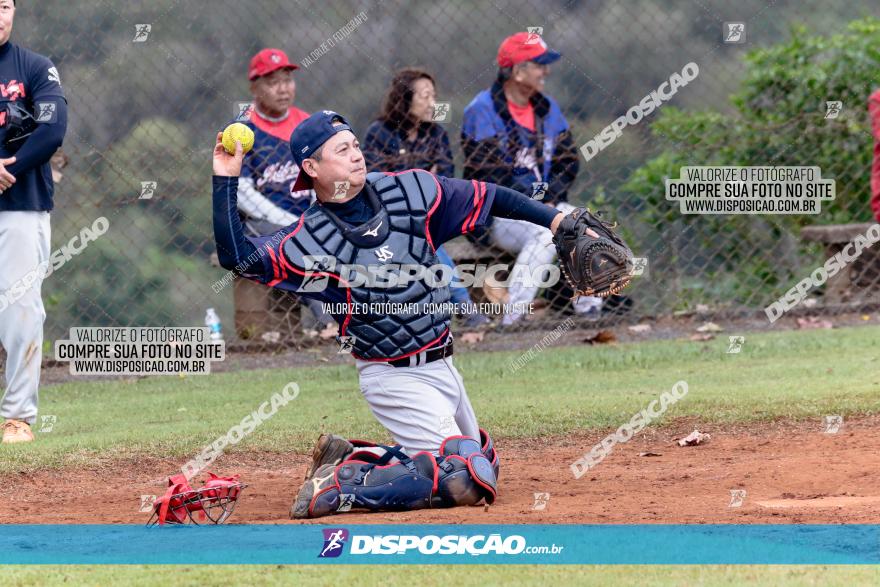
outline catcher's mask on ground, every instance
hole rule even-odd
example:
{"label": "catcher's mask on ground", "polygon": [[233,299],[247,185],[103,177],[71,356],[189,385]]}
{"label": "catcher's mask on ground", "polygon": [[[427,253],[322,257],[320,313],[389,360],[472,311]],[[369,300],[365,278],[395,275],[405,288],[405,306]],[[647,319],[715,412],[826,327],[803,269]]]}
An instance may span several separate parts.
{"label": "catcher's mask on ground", "polygon": [[234,511],[240,493],[246,486],[239,481],[239,475],[228,477],[219,477],[209,472],[209,479],[202,487],[196,490],[192,489],[184,475],[176,475],[169,478],[169,488],[163,496],[155,501],[152,515],[146,526],[170,524],[185,524],[188,518],[192,524],[207,523],[220,524],[226,521]]}

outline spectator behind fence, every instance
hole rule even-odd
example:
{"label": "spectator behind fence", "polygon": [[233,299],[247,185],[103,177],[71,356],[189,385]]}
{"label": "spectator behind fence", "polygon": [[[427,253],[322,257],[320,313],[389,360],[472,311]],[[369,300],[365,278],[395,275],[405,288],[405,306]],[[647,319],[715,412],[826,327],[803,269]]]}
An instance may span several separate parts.
{"label": "spectator behind fence", "polygon": [[[462,144],[465,157],[464,176],[504,186],[534,196],[566,214],[575,208],[567,203],[568,191],[576,176],[579,166],[578,155],[566,120],[557,103],[543,91],[550,64],[558,60],[562,54],[549,49],[541,37],[533,33],[520,32],[506,38],[500,45],[497,56],[498,76],[491,88],[480,92],[465,109],[462,130]],[[538,266],[552,264],[555,254],[550,232],[542,227],[517,220],[494,218],[489,230],[490,240],[495,245],[517,255],[516,265],[528,265],[532,274]],[[538,288],[514,279],[509,288],[509,302],[514,310],[504,316],[502,325],[510,325],[524,316],[525,309],[537,294]],[[575,313],[598,316],[602,299],[582,296],[574,305]]]}
{"label": "spectator behind fence", "polygon": [[292,187],[300,171],[290,155],[288,143],[294,128],[309,115],[293,105],[296,89],[293,73],[299,66],[290,62],[286,54],[279,49],[263,49],[251,59],[248,75],[253,104],[243,120],[255,133],[254,148],[245,156],[238,192],[238,209],[244,217],[245,228],[253,235],[272,234],[281,228],[296,223],[303,211],[308,208],[314,195],[312,190],[293,191]]}
{"label": "spectator behind fence", "polygon": [[[248,74],[253,102],[243,121],[255,132],[254,148],[245,156],[238,186],[238,207],[245,229],[250,236],[272,234],[285,227],[297,223],[301,214],[309,207],[314,196],[313,190],[294,190],[293,187],[300,171],[292,158],[289,147],[290,136],[298,124],[308,117],[308,113],[294,106],[296,87],[292,72],[300,67],[290,61],[284,51],[268,48],[260,51],[251,59]],[[301,298],[317,320],[323,338],[335,335],[335,323],[317,301]]]}
{"label": "spectator behind fence", "polygon": [[[436,93],[434,79],[427,71],[416,68],[405,68],[395,74],[386,95],[379,117],[367,129],[362,150],[368,172],[383,170],[396,172],[412,169],[424,169],[441,176],[454,177],[454,167],[449,139],[445,129],[434,121]],[[486,316],[475,311],[475,307],[465,287],[457,286],[454,281],[451,285],[451,300],[461,308],[466,308],[465,327],[477,327],[490,321]],[[442,246],[435,251],[440,263],[454,269],[454,262]]]}
{"label": "spectator behind fence", "polygon": [[868,102],[868,106],[871,122],[872,131],[874,139],[874,146],[873,159],[871,171],[871,196],[870,205],[876,219],[880,222],[880,88],[870,95]]}

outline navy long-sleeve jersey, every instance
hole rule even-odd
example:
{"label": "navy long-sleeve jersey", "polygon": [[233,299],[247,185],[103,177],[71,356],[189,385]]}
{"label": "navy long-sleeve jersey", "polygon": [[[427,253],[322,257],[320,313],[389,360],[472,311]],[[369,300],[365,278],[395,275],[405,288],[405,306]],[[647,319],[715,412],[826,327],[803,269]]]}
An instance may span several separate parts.
{"label": "navy long-sleeve jersey", "polygon": [[[52,155],[62,144],[67,124],[67,104],[61,85],[58,70],[48,58],[8,42],[0,46],[0,158],[16,157],[15,163],[7,166],[7,170],[16,178],[16,183],[0,195],[0,211],[50,211],[53,207],[54,186],[49,161]],[[19,102],[39,121],[33,133],[14,147],[5,144],[9,127],[7,109],[8,103]]]}
{"label": "navy long-sleeve jersey", "polygon": [[[434,248],[457,236],[471,232],[485,226],[492,215],[529,221],[549,228],[558,211],[529,198],[522,194],[494,184],[435,176],[440,187],[439,202],[428,220],[428,231]],[[213,218],[216,246],[221,267],[232,269],[246,277],[270,286],[289,291],[296,291],[302,283],[302,277],[282,270],[282,239],[298,228],[304,217],[295,225],[291,225],[270,236],[245,237],[237,209],[238,178],[213,176]],[[344,204],[328,203],[314,203],[329,207],[338,218],[354,226],[369,219],[373,214],[363,197],[359,195]],[[320,292],[298,293],[329,303],[342,303],[346,301],[344,291],[338,288],[327,288]]]}

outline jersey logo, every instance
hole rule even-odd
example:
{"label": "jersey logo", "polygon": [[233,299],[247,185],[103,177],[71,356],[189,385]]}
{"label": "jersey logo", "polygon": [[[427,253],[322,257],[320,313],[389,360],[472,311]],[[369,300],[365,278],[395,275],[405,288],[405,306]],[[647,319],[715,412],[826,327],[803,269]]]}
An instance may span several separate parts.
{"label": "jersey logo", "polygon": [[365,231],[362,236],[368,236],[377,237],[379,228],[382,226],[383,222],[384,221],[380,221],[380,222],[375,228]]}
{"label": "jersey logo", "polygon": [[12,101],[15,101],[26,96],[25,86],[16,80],[11,80],[6,84],[0,84],[0,94],[4,98],[8,98]]}
{"label": "jersey logo", "polygon": [[299,169],[293,161],[285,161],[267,165],[256,181],[257,189],[262,190],[267,185],[280,185],[287,186],[288,184],[292,185],[299,173]]}
{"label": "jersey logo", "polygon": [[57,68],[53,66],[48,69],[48,80],[57,84],[61,85],[59,72],[58,72]]}
{"label": "jersey logo", "polygon": [[374,252],[380,262],[386,262],[393,257],[393,252],[386,246],[384,246]]}

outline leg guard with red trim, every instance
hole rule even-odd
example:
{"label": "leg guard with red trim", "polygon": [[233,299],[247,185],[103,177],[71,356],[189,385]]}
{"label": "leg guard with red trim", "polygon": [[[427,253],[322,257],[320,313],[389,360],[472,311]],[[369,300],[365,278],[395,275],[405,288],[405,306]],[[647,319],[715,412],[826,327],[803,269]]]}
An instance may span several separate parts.
{"label": "leg guard with red trim", "polygon": [[439,485],[432,507],[451,507],[461,505],[474,505],[484,498],[487,504],[493,504],[497,495],[497,480],[496,471],[492,463],[481,450],[481,444],[471,437],[463,436],[453,436],[444,440],[440,448],[441,455],[438,459],[438,467],[441,471]]}
{"label": "leg guard with red trim", "polygon": [[494,443],[492,439],[485,430],[481,429],[480,430],[481,451],[491,463],[493,468],[496,480],[499,478],[500,466],[500,460],[494,447]]}
{"label": "leg guard with red trim", "polygon": [[[480,443],[473,438],[457,436],[446,439],[440,447],[441,457],[435,457],[427,452],[420,452],[410,457],[401,451],[399,447],[386,447],[387,453],[382,458],[365,451],[355,451],[349,459],[336,466],[324,465],[302,486],[292,509],[292,518],[318,517],[358,509],[374,511],[408,510],[476,504],[484,498],[488,504],[494,502],[498,490],[493,465],[482,452]],[[393,464],[386,464],[395,457],[399,460]]]}

